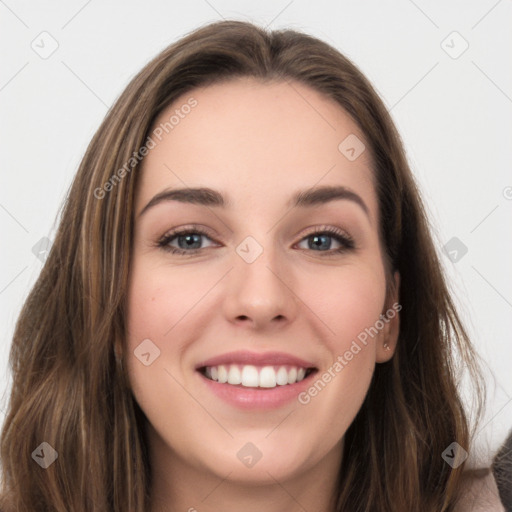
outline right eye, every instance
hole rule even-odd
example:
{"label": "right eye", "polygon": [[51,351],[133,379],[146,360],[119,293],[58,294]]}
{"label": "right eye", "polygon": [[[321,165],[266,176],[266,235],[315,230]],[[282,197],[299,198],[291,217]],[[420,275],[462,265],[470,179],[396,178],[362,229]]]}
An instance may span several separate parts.
{"label": "right eye", "polygon": [[[205,237],[211,240],[208,234],[200,228],[183,228],[169,232],[160,239],[157,245],[165,251],[175,254],[179,254],[183,255],[188,254],[194,254],[203,249],[201,241],[202,237]],[[178,247],[171,244],[177,243]]]}

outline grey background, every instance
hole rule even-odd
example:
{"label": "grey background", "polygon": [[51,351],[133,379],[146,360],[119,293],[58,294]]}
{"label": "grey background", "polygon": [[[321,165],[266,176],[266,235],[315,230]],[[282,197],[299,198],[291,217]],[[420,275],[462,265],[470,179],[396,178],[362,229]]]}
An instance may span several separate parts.
{"label": "grey background", "polygon": [[0,344],[0,418],[2,423],[10,386],[7,358],[15,322],[23,302],[43,266],[37,255],[52,240],[61,204],[88,143],[109,108],[136,72],[163,48],[200,25],[224,18],[248,20],[272,28],[297,28],[329,42],[351,58],[371,80],[391,112],[406,146],[408,157],[426,201],[435,236],[457,302],[480,354],[486,359],[489,390],[487,413],[469,457],[487,462],[512,427],[512,337],[512,276],[511,257],[512,177],[511,173],[512,81],[512,0],[452,1],[307,1],[302,0],[264,1],[193,0],[188,3],[84,0],[33,2],[29,5],[15,0],[0,0],[0,40],[3,50],[0,65],[1,156],[0,219],[2,242],[0,271],[0,311],[2,326]]}

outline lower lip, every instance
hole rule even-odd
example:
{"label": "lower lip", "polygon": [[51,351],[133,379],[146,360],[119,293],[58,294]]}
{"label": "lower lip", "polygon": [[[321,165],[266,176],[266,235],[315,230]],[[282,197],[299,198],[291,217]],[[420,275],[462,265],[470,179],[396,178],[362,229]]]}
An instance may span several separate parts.
{"label": "lower lip", "polygon": [[310,380],[317,372],[313,372],[301,381],[294,384],[290,384],[274,387],[276,388],[253,388],[222,383],[209,379],[199,372],[198,373],[201,379],[212,392],[229,404],[242,409],[275,409],[281,407],[295,399],[296,401],[299,394],[307,389],[310,384]]}

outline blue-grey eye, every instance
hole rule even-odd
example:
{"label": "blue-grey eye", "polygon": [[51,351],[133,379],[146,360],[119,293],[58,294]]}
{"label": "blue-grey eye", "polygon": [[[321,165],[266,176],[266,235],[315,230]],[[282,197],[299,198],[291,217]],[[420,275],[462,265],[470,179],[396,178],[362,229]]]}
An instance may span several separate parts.
{"label": "blue-grey eye", "polygon": [[178,242],[178,246],[183,249],[199,249],[201,246],[201,238],[203,235],[195,233],[188,233],[190,234],[180,235],[175,237]]}
{"label": "blue-grey eye", "polygon": [[313,235],[307,238],[309,239],[308,245],[310,249],[325,249],[329,250],[331,247],[332,237],[324,234],[325,235]]}
{"label": "blue-grey eye", "polygon": [[[314,232],[304,237],[299,243],[299,247],[303,249],[308,249],[317,252],[322,252],[335,251],[342,252],[346,250],[354,248],[354,244],[351,238],[336,231],[326,229],[319,232]],[[307,247],[300,247],[300,244],[302,244],[307,241]],[[332,247],[332,241],[339,246],[337,247]]]}

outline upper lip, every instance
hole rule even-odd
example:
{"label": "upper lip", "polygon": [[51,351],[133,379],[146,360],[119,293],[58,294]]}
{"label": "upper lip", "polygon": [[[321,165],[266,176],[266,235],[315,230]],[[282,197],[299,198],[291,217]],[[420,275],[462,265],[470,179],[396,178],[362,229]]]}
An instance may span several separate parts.
{"label": "upper lip", "polygon": [[310,362],[292,355],[281,352],[272,352],[258,353],[247,351],[234,351],[210,358],[196,365],[196,370],[201,368],[222,365],[236,364],[262,366],[285,365],[307,368],[315,368],[314,364]]}

